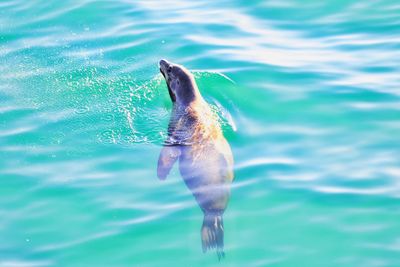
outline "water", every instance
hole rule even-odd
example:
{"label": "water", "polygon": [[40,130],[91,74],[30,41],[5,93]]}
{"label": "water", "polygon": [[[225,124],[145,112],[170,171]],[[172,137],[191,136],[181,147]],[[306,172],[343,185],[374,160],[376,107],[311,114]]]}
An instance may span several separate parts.
{"label": "water", "polygon": [[[158,1],[43,1],[1,0],[0,8],[0,266],[366,266],[400,266],[400,60],[400,6],[398,1]],[[202,213],[175,168],[165,182],[156,178],[156,164],[168,121],[171,105],[166,87],[156,64],[162,57],[181,64],[193,71],[203,95],[219,116],[225,135],[232,147],[235,159],[235,182],[229,207],[224,216],[226,258],[220,263],[214,253],[202,254],[200,232]]]}

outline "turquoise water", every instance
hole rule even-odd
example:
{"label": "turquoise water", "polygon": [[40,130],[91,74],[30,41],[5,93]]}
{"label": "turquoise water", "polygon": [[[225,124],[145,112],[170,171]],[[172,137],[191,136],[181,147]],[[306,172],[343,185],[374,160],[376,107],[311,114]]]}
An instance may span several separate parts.
{"label": "turquoise water", "polygon": [[[0,266],[306,266],[400,266],[400,6],[398,1],[124,1],[43,1],[1,0],[0,8]],[[215,253],[202,254],[200,230],[203,216],[175,167],[166,181],[158,181],[156,173],[157,158],[165,136],[171,105],[166,86],[158,69],[158,62],[163,57],[192,69],[202,93],[219,116],[225,136],[231,145],[235,159],[235,180],[229,207],[224,216],[226,258],[219,263]]]}

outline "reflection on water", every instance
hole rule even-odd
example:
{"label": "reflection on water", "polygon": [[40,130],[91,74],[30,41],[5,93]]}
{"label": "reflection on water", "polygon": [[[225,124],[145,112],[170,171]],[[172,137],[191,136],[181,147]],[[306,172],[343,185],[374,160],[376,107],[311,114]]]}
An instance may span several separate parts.
{"label": "reflection on water", "polygon": [[[52,2],[5,0],[0,3],[0,208],[0,266],[198,266],[223,264],[230,266],[295,266],[300,262],[305,266],[399,266],[399,229],[400,149],[398,134],[400,127],[400,64],[400,7],[396,0],[307,2],[286,1],[178,1],[78,1]],[[236,163],[232,198],[224,216],[225,224],[226,258],[220,264],[215,256],[201,253],[198,228],[203,216],[174,168],[168,180],[160,184],[156,177],[156,163],[161,144],[165,138],[171,103],[157,65],[159,58],[168,58],[192,69],[202,94],[218,115],[225,135],[232,147]]]}

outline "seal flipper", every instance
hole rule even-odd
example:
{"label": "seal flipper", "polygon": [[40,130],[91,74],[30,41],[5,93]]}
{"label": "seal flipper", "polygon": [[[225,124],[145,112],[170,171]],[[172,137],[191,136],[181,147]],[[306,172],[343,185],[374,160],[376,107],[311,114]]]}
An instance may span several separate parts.
{"label": "seal flipper", "polygon": [[157,174],[159,179],[162,180],[166,179],[166,178],[174,164],[177,160],[180,155],[180,150],[178,146],[164,146],[160,153],[158,163]]}
{"label": "seal flipper", "polygon": [[202,244],[203,252],[211,249],[215,249],[219,260],[225,257],[224,248],[224,236],[223,219],[221,214],[209,214],[205,213],[203,223],[201,231]]}

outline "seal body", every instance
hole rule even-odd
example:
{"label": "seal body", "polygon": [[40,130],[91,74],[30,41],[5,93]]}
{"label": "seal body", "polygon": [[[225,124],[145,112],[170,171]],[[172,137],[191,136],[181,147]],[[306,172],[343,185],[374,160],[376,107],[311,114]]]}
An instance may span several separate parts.
{"label": "seal body", "polygon": [[215,249],[219,258],[224,255],[223,246],[223,221],[222,216],[227,206],[230,194],[230,186],[233,180],[233,156],[229,145],[223,135],[217,119],[208,105],[201,96],[192,74],[182,66],[170,63],[165,60],[160,60],[160,70],[166,80],[173,107],[168,129],[168,135],[158,161],[158,175],[159,179],[165,179],[175,162],[179,160],[179,171],[185,183],[192,193],[204,214],[204,218],[201,232],[203,251],[210,249]]}

